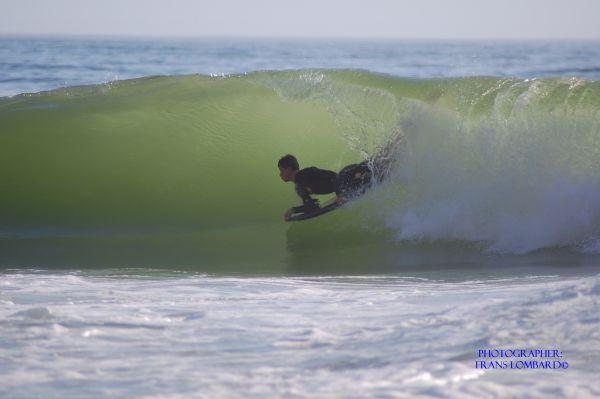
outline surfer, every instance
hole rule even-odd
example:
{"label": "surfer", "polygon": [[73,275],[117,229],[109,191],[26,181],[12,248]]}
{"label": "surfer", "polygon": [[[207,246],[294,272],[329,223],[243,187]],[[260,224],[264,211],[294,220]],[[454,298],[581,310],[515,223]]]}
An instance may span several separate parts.
{"label": "surfer", "polygon": [[378,181],[383,180],[383,165],[374,165],[373,171],[369,166],[369,160],[346,166],[339,173],[314,167],[308,167],[300,170],[298,161],[293,155],[287,154],[277,161],[281,179],[285,182],[293,181],[295,185],[295,190],[302,200],[303,205],[288,209],[284,215],[284,220],[288,222],[294,213],[308,213],[319,209],[318,200],[312,198],[310,194],[323,194],[336,193],[335,203],[341,204],[354,196],[362,194],[370,187],[374,172]]}

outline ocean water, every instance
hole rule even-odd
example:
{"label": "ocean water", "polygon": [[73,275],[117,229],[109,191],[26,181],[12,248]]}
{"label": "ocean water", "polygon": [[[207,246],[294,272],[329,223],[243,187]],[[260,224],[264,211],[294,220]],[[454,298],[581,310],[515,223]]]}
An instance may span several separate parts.
{"label": "ocean water", "polygon": [[358,69],[404,77],[426,78],[482,76],[537,78],[546,77],[578,77],[596,79],[600,78],[600,41],[530,42],[509,41],[489,42],[467,41],[460,42],[375,40],[335,40],[219,38],[187,39],[112,38],[106,39],[78,37],[62,38],[18,37],[2,36],[0,40],[0,96],[53,89],[58,87],[91,84],[155,75],[177,75],[190,74],[219,75],[240,74],[254,71],[315,68]]}
{"label": "ocean water", "polygon": [[[280,398],[539,397],[599,397],[600,317],[600,43],[594,42],[462,42],[245,39],[129,39],[4,37],[0,39],[0,273],[0,397]],[[281,154],[294,153],[302,165],[336,170],[384,150],[389,161],[388,179],[336,212],[306,222],[283,223],[283,211],[299,202],[291,186],[280,181],[275,165]],[[479,349],[547,349],[560,351],[567,369],[484,369],[477,366]]]}

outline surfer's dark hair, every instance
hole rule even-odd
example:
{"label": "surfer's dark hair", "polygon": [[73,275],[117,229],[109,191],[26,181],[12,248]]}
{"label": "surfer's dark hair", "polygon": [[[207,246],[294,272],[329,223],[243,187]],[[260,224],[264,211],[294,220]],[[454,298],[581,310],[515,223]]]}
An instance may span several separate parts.
{"label": "surfer's dark hair", "polygon": [[291,168],[294,170],[299,170],[299,164],[297,160],[293,155],[288,154],[284,156],[278,161],[278,167],[287,168]]}

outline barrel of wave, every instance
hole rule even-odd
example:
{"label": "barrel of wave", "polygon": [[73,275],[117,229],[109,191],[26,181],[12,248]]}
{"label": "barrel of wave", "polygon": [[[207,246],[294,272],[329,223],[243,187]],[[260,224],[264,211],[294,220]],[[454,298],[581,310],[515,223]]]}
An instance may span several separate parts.
{"label": "barrel of wave", "polygon": [[221,79],[198,76],[137,79],[105,85],[62,89],[37,95],[16,97],[0,104],[0,158],[4,194],[0,200],[1,218],[5,227],[117,228],[122,227],[169,228],[188,227],[208,228],[279,222],[286,206],[296,203],[292,186],[281,183],[276,165],[278,157],[286,153],[294,153],[305,166],[313,164],[334,168],[358,157],[336,133],[326,109],[307,102],[282,101],[272,90],[250,83],[239,77]]}

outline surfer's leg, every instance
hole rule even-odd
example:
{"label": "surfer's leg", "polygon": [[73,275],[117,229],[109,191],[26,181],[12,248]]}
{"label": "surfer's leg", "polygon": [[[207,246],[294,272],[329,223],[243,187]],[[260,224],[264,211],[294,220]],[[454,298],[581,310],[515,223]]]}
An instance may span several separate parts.
{"label": "surfer's leg", "polygon": [[370,185],[372,177],[372,173],[366,161],[362,162],[363,163],[348,165],[339,172],[337,182],[336,192],[337,196],[350,197],[358,194],[362,194]]}

